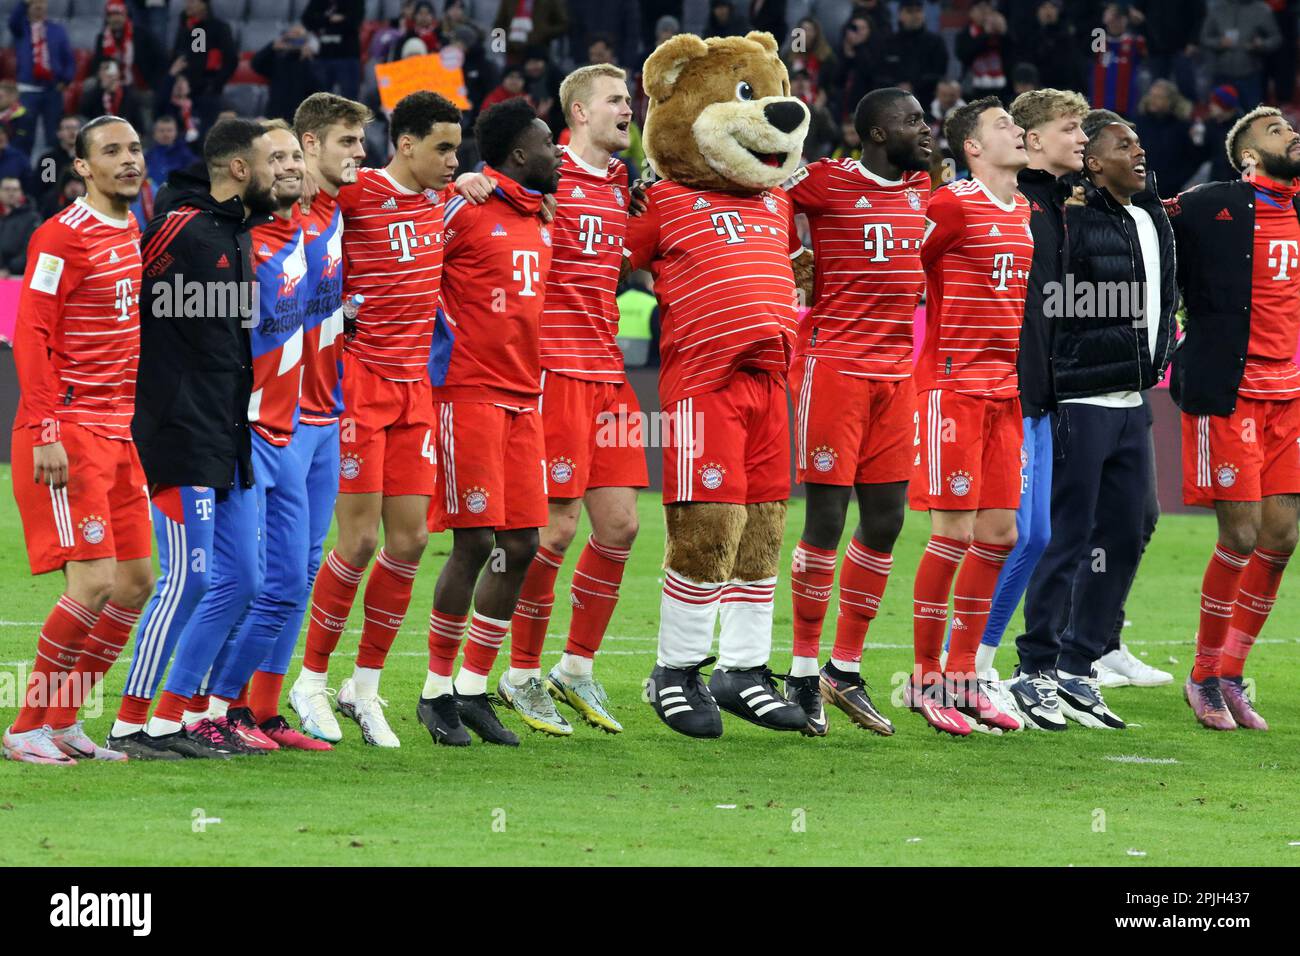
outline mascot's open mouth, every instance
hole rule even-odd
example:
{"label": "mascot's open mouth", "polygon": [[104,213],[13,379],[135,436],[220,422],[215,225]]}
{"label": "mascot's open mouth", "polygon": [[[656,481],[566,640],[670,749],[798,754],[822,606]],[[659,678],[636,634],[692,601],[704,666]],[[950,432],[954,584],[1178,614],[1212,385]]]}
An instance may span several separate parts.
{"label": "mascot's open mouth", "polygon": [[762,153],[751,149],[747,151],[762,163],[770,167],[780,167],[784,165],[788,154],[786,152],[766,153]]}

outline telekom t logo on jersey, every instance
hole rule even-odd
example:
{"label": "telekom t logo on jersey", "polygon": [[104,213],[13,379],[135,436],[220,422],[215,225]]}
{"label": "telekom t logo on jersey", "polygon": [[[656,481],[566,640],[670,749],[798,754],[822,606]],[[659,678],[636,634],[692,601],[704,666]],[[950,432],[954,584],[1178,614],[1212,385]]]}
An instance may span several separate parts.
{"label": "telekom t logo on jersey", "polygon": [[1295,269],[1300,263],[1300,258],[1297,254],[1300,250],[1300,244],[1295,240],[1270,240],[1267,265],[1278,270],[1272,278],[1276,280],[1287,280],[1293,277],[1288,273],[1288,269]]}
{"label": "telekom t logo on jersey", "polygon": [[541,278],[538,271],[539,261],[539,252],[532,250],[512,250],[512,262],[515,268],[512,274],[512,279],[523,282],[523,287],[519,294],[523,296],[536,296],[532,285]]}
{"label": "telekom t logo on jersey", "polygon": [[874,253],[869,261],[874,262],[887,262],[888,258],[885,254],[888,240],[892,240],[893,232],[892,224],[875,222],[864,224],[864,250]]}
{"label": "telekom t logo on jersey", "polygon": [[411,253],[410,249],[414,242],[416,230],[414,221],[407,220],[390,223],[388,229],[390,240],[390,250],[395,251],[400,250],[401,254],[397,260],[399,262],[405,262],[414,261],[415,257]]}
{"label": "telekom t logo on jersey", "polygon": [[115,289],[115,307],[118,311],[117,321],[127,321],[129,317],[129,309],[133,300],[133,283],[130,277],[116,280]]}
{"label": "telekom t logo on jersey", "polygon": [[1008,290],[1007,281],[1013,273],[1014,253],[999,253],[994,255],[994,263],[991,277],[997,280],[996,292]]}
{"label": "telekom t logo on jersey", "polygon": [[603,221],[600,216],[584,214],[580,216],[580,224],[579,237],[583,245],[584,254],[591,255],[596,255],[595,245],[600,243],[604,239],[603,230]]}
{"label": "telekom t logo on jersey", "polygon": [[711,219],[716,233],[721,236],[726,236],[726,244],[735,244],[745,242],[741,234],[745,229],[740,213],[736,211],[722,211],[711,214]]}

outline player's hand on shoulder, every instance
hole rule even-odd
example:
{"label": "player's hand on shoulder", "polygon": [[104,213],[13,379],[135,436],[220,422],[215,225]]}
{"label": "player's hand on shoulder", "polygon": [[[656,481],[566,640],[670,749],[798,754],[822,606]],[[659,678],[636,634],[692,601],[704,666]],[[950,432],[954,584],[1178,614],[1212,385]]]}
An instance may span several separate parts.
{"label": "player's hand on shoulder", "polygon": [[1072,206],[1081,206],[1086,205],[1085,192],[1085,188],[1081,183],[1074,186],[1070,196],[1065,201],[1065,205]]}
{"label": "player's hand on shoulder", "polygon": [[545,194],[542,198],[542,202],[541,215],[544,222],[549,224],[554,220],[557,208],[557,200],[553,194]]}
{"label": "player's hand on shoulder", "polygon": [[473,205],[479,205],[487,201],[498,184],[495,178],[476,172],[470,172],[457,177],[454,184],[456,193]]}
{"label": "player's hand on shoulder", "polygon": [[43,484],[56,488],[60,488],[67,484],[69,465],[66,449],[60,440],[46,445],[38,445],[33,448],[34,481],[38,484]]}
{"label": "player's hand on shoulder", "polygon": [[[308,212],[315,198],[319,191],[319,184],[310,172],[304,169],[302,176],[302,192],[300,200],[300,207],[304,213]],[[346,165],[345,167],[345,182],[346,180]]]}
{"label": "player's hand on shoulder", "polygon": [[630,214],[634,216],[641,216],[648,209],[647,189],[651,182],[641,178],[629,189],[630,199]]}

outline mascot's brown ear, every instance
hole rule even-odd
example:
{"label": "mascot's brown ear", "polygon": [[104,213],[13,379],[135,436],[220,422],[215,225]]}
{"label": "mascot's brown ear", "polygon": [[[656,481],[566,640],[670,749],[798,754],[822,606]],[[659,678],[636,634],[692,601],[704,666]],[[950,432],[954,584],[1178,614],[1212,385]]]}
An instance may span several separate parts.
{"label": "mascot's brown ear", "polygon": [[764,47],[767,52],[775,55],[779,55],[779,47],[774,37],[771,33],[763,31],[751,31],[746,35],[745,39],[755,42]]}
{"label": "mascot's brown ear", "polygon": [[694,34],[678,34],[665,41],[647,58],[643,70],[643,82],[647,93],[656,101],[663,102],[669,98],[682,71],[690,61],[707,56],[709,51],[706,42]]}

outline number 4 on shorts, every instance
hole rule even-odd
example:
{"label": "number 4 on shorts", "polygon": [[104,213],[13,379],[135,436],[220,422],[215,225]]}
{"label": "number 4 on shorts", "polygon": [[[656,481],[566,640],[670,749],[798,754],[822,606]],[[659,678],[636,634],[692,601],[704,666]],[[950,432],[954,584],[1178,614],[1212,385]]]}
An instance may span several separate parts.
{"label": "number 4 on shorts", "polygon": [[422,443],[421,456],[427,459],[431,465],[436,467],[437,463],[436,449],[431,440],[431,429],[426,431]]}

